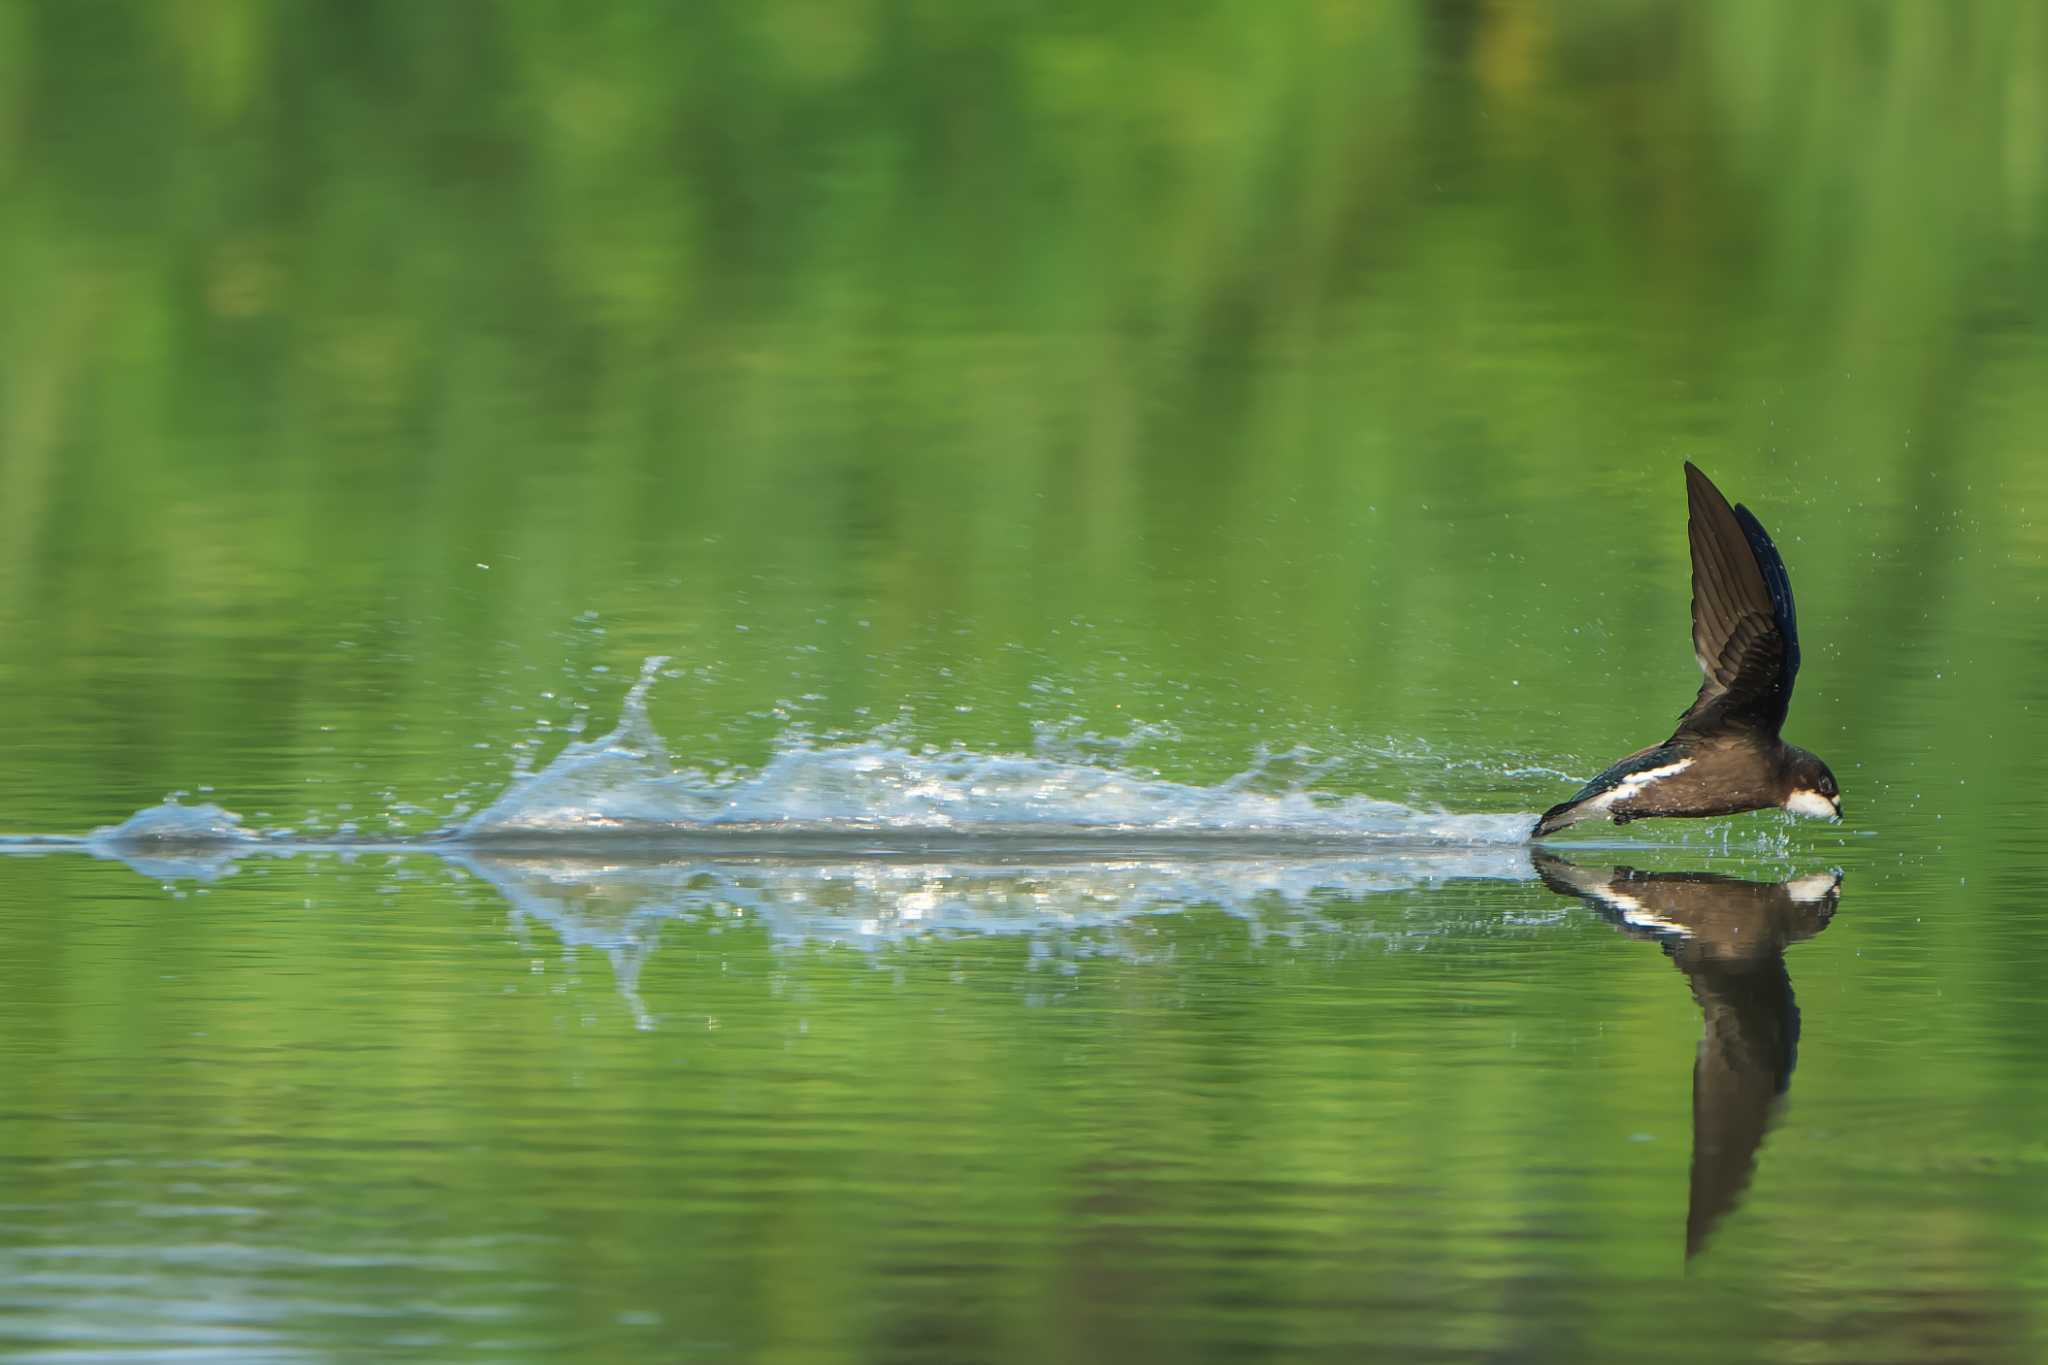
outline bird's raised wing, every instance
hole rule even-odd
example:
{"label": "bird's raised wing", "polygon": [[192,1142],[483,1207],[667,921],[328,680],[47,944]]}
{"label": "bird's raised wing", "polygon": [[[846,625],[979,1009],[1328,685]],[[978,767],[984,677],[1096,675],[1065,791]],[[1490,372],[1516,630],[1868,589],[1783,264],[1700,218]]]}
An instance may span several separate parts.
{"label": "bird's raised wing", "polygon": [[1766,531],[1747,507],[1733,507],[1696,465],[1686,462],[1693,592],[1692,613],[1694,649],[1705,677],[1695,701],[1679,720],[1678,733],[1702,734],[1733,727],[1758,730],[1775,735],[1783,724],[1800,660],[1793,598],[1785,565]]}

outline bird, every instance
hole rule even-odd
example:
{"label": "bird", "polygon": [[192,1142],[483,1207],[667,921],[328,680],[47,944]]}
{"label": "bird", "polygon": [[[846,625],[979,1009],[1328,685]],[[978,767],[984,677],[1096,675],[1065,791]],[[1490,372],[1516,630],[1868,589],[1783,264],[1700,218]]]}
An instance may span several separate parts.
{"label": "bird", "polygon": [[1692,575],[1692,631],[1695,654],[1704,675],[1698,694],[1668,739],[1618,760],[1540,818],[1530,837],[1541,840],[1583,820],[1604,817],[1619,825],[1643,817],[1711,817],[1777,807],[1801,816],[1841,820],[1840,787],[1828,765],[1811,752],[1783,741],[1780,735],[1801,660],[1793,596],[1784,561],[1764,527],[1745,505],[1732,506],[1696,464],[1684,462]]}
{"label": "bird", "polygon": [[1838,906],[1842,878],[1838,870],[1765,883],[1705,872],[1653,873],[1620,866],[1606,870],[1578,866],[1540,848],[1533,851],[1534,869],[1551,891],[1581,899],[1631,937],[1657,941],[1687,979],[1702,1013],[1702,1034],[1693,1067],[1693,1147],[1686,1233],[1687,1259],[1702,1251],[1715,1225],[1736,1206],[1749,1182],[1764,1137],[1777,1115],[1796,1061],[1801,1019],[1785,964],[1786,947],[1825,931]]}

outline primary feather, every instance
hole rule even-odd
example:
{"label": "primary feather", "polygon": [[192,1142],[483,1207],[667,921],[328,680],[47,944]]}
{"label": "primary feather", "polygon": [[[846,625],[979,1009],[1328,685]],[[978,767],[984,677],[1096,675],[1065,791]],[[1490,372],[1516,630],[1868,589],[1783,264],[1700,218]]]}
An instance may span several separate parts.
{"label": "primary feather", "polygon": [[1695,702],[1680,718],[1679,731],[1697,733],[1733,725],[1776,734],[1784,722],[1799,661],[1793,600],[1785,563],[1764,528],[1747,508],[1735,508],[1690,461],[1686,465],[1693,588],[1693,641],[1704,678]]}

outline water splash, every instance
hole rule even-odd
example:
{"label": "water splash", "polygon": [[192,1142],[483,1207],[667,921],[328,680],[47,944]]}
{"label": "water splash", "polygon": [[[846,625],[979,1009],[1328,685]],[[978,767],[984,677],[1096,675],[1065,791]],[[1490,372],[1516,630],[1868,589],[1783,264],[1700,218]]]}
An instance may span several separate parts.
{"label": "water splash", "polygon": [[[1123,737],[1104,737],[1073,723],[1038,725],[1030,753],[1000,753],[922,746],[885,726],[862,737],[815,740],[803,730],[788,730],[759,768],[716,771],[676,765],[648,715],[647,698],[669,659],[647,658],[610,733],[571,741],[539,771],[529,769],[525,749],[509,785],[480,811],[430,835],[365,836],[354,820],[309,835],[288,828],[249,830],[238,815],[210,802],[186,805],[171,799],[83,837],[0,836],[0,853],[30,853],[68,846],[158,870],[163,876],[218,875],[249,852],[287,853],[304,849],[385,850],[618,851],[637,843],[668,857],[685,853],[804,857],[921,854],[988,863],[1042,857],[1218,859],[1285,855],[1346,856],[1368,850],[1501,849],[1524,846],[1533,815],[1453,813],[1320,788],[1341,761],[1303,745],[1277,752],[1261,747],[1243,771],[1210,785],[1175,780],[1137,762],[1134,750],[1179,739],[1170,725],[1138,725]],[[386,824],[398,830],[398,811],[418,811],[386,791]]]}
{"label": "water splash", "polygon": [[989,754],[963,748],[912,750],[890,736],[821,745],[800,732],[786,736],[760,768],[731,774],[676,768],[647,716],[646,698],[666,658],[654,657],[626,696],[617,728],[600,738],[572,742],[542,771],[520,778],[492,803],[449,833],[466,842],[503,842],[545,837],[770,831],[791,835],[848,833],[1018,835],[1232,836],[1290,842],[1492,845],[1524,843],[1533,815],[1461,815],[1313,789],[1323,770],[1305,750],[1260,754],[1250,768],[1216,785],[1189,784],[1114,762],[1124,750],[1094,735],[1052,743],[1043,733],[1033,754]]}
{"label": "water splash", "polygon": [[169,798],[162,804],[141,810],[119,824],[97,828],[78,844],[94,856],[122,861],[138,873],[164,881],[190,879],[209,882],[233,873],[238,857],[259,844],[257,837],[242,827],[241,817],[211,802],[188,806]]}
{"label": "water splash", "polygon": [[255,836],[242,827],[242,817],[210,802],[187,806],[168,799],[163,804],[142,809],[117,825],[100,827],[87,836],[86,844],[112,848],[165,847],[229,844],[255,841]]}

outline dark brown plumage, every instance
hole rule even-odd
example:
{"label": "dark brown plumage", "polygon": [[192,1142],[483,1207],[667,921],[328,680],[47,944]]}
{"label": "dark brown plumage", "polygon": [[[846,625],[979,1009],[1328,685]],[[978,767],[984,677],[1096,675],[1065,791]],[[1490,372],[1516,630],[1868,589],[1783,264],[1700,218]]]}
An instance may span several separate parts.
{"label": "dark brown plumage", "polygon": [[1668,740],[1619,760],[1541,818],[1532,837],[1542,838],[1583,820],[1603,815],[1617,823],[1650,816],[1708,817],[1777,806],[1802,814],[1840,817],[1839,789],[1826,763],[1780,738],[1800,660],[1795,607],[1784,560],[1758,519],[1744,506],[1732,506],[1696,465],[1685,463],[1692,572],[1692,635],[1703,678],[1698,694]]}
{"label": "dark brown plumage", "polygon": [[1784,960],[1785,947],[1824,931],[1839,900],[1840,874],[1816,874],[1779,883],[1757,882],[1706,873],[1647,873],[1623,866],[1604,869],[1577,866],[1542,849],[1534,852],[1535,869],[1552,891],[1579,898],[1633,937],[1659,941],[1688,980],[1702,1014],[1702,1036],[1693,1068],[1693,1145],[1686,1236],[1687,1258],[1701,1250],[1716,1223],[1735,1207],[1749,1182],[1759,1151],[1795,1065],[1800,1019]]}

